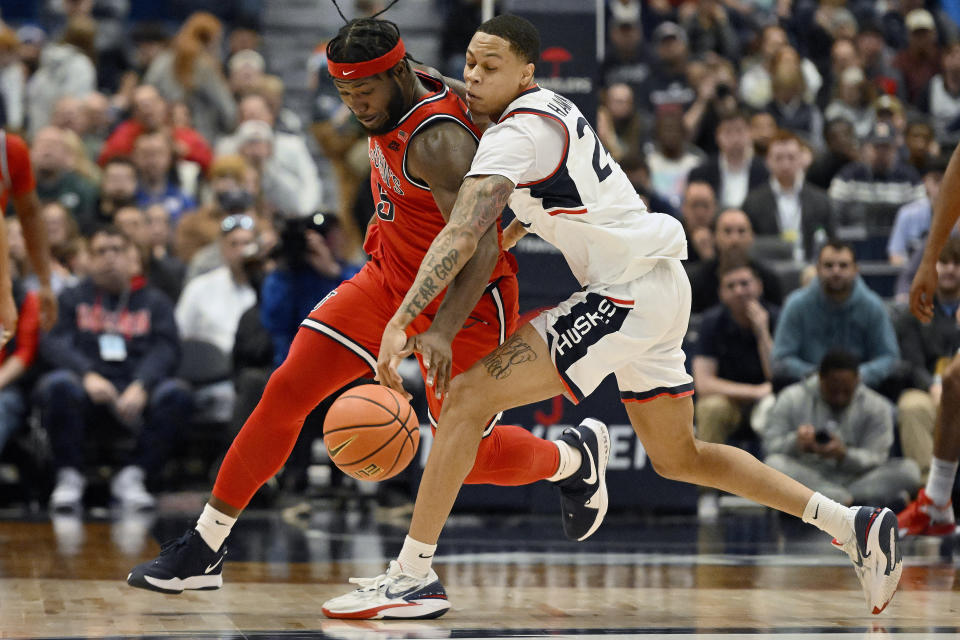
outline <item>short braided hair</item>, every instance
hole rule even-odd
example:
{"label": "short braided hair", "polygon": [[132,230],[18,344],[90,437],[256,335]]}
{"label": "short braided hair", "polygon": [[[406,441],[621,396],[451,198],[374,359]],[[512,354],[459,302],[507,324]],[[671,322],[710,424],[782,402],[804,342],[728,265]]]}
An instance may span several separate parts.
{"label": "short braided hair", "polygon": [[373,18],[359,18],[350,21],[341,28],[336,37],[329,42],[326,49],[328,59],[333,62],[340,63],[352,63],[368,61],[379,57],[389,52],[398,42],[400,38],[400,31],[396,24],[390,21]]}

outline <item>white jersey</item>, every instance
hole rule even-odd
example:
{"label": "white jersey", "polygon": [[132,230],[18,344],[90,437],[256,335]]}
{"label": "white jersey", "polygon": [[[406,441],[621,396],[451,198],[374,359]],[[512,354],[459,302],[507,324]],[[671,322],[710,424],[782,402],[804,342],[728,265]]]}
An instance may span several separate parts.
{"label": "white jersey", "polygon": [[468,175],[501,175],[515,182],[516,188],[509,200],[509,207],[524,226],[553,245],[563,253],[574,275],[582,285],[626,283],[651,271],[660,259],[685,259],[687,255],[684,231],[679,221],[665,214],[649,212],[621,168],[610,156],[578,108],[566,98],[549,90],[534,87],[521,94],[508,106],[500,120],[488,128],[482,138]]}

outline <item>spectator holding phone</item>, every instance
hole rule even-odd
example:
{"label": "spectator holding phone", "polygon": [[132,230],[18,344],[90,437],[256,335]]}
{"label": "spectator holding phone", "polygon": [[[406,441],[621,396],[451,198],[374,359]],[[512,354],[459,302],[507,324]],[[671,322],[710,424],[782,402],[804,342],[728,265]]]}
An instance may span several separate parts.
{"label": "spectator holding phone", "polygon": [[778,396],[763,434],[767,464],[828,497],[844,504],[872,504],[887,505],[905,502],[921,484],[919,469],[913,460],[887,457],[894,438],[892,403],[860,381],[857,357],[838,348],[826,352],[819,366],[819,374],[784,389]]}

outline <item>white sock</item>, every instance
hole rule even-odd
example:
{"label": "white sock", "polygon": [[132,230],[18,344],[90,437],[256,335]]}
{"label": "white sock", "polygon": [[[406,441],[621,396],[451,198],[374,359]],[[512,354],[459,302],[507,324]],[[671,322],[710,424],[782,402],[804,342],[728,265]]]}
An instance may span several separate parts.
{"label": "white sock", "polygon": [[805,508],[802,518],[804,522],[812,524],[833,537],[842,544],[846,543],[854,532],[853,522],[855,514],[854,510],[830,499],[819,493],[814,493]]}
{"label": "white sock", "polygon": [[934,456],[931,461],[931,465],[925,490],[927,494],[936,505],[941,506],[945,506],[950,502],[952,490],[958,469],[958,461],[951,462],[940,459]]}
{"label": "white sock", "polygon": [[212,550],[218,551],[230,533],[232,526],[236,523],[237,519],[229,516],[212,507],[210,504],[206,504],[202,513],[197,522],[196,529],[202,538]]}
{"label": "white sock", "polygon": [[553,442],[557,446],[559,453],[559,461],[558,468],[554,475],[548,478],[547,481],[556,482],[569,477],[579,470],[582,462],[582,455],[580,451],[563,440],[557,440]]}
{"label": "white sock", "polygon": [[408,534],[405,538],[404,544],[398,557],[398,561],[403,572],[409,575],[422,578],[427,576],[431,568],[432,561],[437,545],[431,545],[420,542],[412,538]]}

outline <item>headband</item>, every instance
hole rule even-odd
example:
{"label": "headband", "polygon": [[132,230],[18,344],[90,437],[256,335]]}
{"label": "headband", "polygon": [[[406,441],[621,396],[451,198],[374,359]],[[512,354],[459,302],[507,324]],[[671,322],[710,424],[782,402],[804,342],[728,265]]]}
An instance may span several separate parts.
{"label": "headband", "polygon": [[406,57],[406,51],[401,38],[390,51],[383,55],[368,61],[349,63],[339,63],[331,61],[328,56],[327,64],[330,75],[336,79],[351,80],[378,74],[391,68]]}

